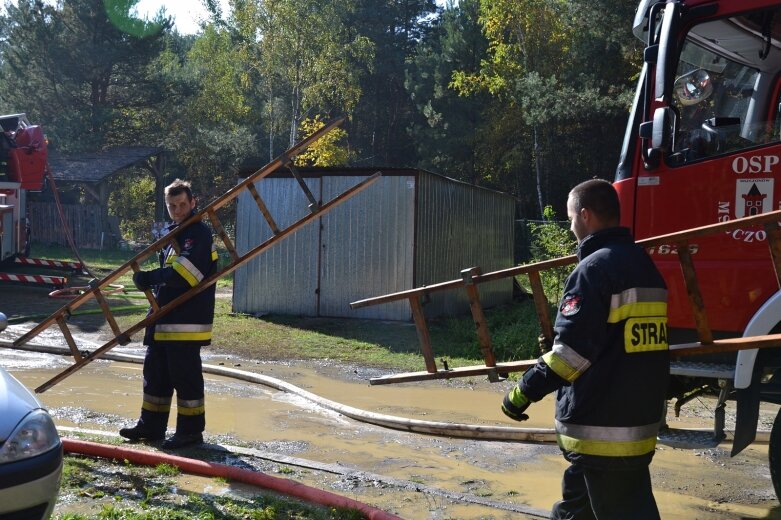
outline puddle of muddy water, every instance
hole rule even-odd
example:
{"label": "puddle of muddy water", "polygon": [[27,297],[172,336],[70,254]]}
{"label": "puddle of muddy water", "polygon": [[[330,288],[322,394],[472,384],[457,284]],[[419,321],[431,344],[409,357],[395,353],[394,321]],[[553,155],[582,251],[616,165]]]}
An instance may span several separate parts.
{"label": "puddle of muddy water", "polygon": [[[511,504],[524,504],[537,509],[548,509],[560,495],[560,479],[566,464],[555,446],[447,438],[413,434],[366,425],[312,405],[303,399],[268,388],[207,374],[207,436],[228,443],[238,440],[265,450],[378,474],[414,483]],[[754,445],[736,458],[728,458],[728,445],[706,453],[659,447],[652,468],[655,490],[663,519],[688,519],[770,518],[776,504],[767,467],[767,446]],[[501,397],[511,384],[490,385],[482,381],[436,382],[371,387],[364,381],[348,381],[333,368],[260,364],[244,360],[240,369],[258,372],[295,384],[323,397],[369,411],[423,420],[517,426],[499,412]],[[96,361],[37,397],[53,412],[58,425],[113,431],[136,420],[140,407],[141,365]],[[330,487],[332,491],[382,507],[408,518],[521,518],[518,514],[478,505],[458,504],[443,497],[385,486],[355,485],[348,479],[323,480],[312,472],[302,472],[301,479]],[[0,355],[0,362],[29,387],[38,387],[71,361],[35,353],[25,363],[10,363],[16,356]],[[550,396],[530,409],[531,420],[522,426],[548,428],[552,426],[553,400]],[[710,427],[712,418],[684,418],[687,426]],[[206,362],[231,366],[237,361],[213,357]]]}

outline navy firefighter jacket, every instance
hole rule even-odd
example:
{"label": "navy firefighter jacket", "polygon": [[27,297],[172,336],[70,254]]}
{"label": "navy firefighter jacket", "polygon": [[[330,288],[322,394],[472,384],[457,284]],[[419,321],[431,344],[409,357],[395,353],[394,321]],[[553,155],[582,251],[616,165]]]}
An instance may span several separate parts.
{"label": "navy firefighter jacket", "polygon": [[[172,301],[216,272],[218,256],[213,241],[211,231],[205,223],[199,221],[190,225],[175,237],[180,253],[169,243],[161,256],[160,278],[165,282],[157,286],[155,293],[156,300],[161,307]],[[146,329],[144,343],[149,345],[153,342],[175,342],[185,345],[209,345],[211,341],[215,301],[215,284],[212,285],[178,306]],[[177,225],[173,224],[166,229],[171,232]]]}
{"label": "navy firefighter jacket", "polygon": [[554,326],[555,336],[552,349],[541,357],[535,367],[525,373],[519,385],[522,392],[532,401],[536,401],[556,390],[556,427],[558,443],[568,460],[594,464],[613,463],[648,463],[653,455],[658,430],[662,421],[669,374],[669,358],[667,332],[667,292],[665,283],[646,251],[636,244],[627,228],[617,227],[599,231],[585,238],[578,248],[579,263],[567,279]]}

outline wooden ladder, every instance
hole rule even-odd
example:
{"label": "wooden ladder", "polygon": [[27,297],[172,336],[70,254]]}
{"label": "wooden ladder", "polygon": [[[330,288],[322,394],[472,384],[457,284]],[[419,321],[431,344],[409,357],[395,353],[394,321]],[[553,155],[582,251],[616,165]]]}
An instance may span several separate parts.
{"label": "wooden ladder", "polygon": [[[537,360],[531,360],[497,363],[492,348],[488,325],[480,302],[478,288],[479,284],[522,275],[527,276],[532,292],[536,312],[542,335],[550,342],[553,338],[553,328],[549,311],[550,306],[544,294],[540,276],[542,271],[577,263],[577,257],[573,255],[481,274],[477,267],[461,270],[461,278],[390,294],[360,300],[349,304],[354,309],[407,299],[410,306],[426,368],[426,371],[393,374],[370,379],[370,385],[485,375],[492,381],[500,381],[500,376],[512,372],[523,372],[535,364]],[[702,237],[761,225],[767,234],[767,241],[778,284],[781,290],[781,210],[645,239],[636,242],[643,247],[672,246],[676,247],[699,341],[695,343],[670,346],[671,355],[681,356],[781,346],[781,334],[714,340],[707,316],[689,247],[691,240]],[[429,293],[463,288],[467,293],[480,347],[485,365],[438,369],[421,302]]]}
{"label": "wooden ladder", "polygon": [[[43,392],[96,359],[115,346],[128,344],[131,336],[153,323],[253,258],[277,244],[301,228],[368,187],[381,176],[379,171],[324,204],[315,200],[292,165],[293,158],[342,122],[343,118],[333,121],[307,138],[294,145],[282,155],[248,177],[117,269],[101,280],[91,280],[88,291],[76,297],[21,337],[13,341],[13,348],[23,345],[55,323],[60,329],[76,362],[37,388],[36,392]],[[224,267],[166,305],[160,307],[149,289],[144,292],[151,306],[151,312],[141,321],[123,330],[119,326],[102,291],[130,270],[138,272],[142,263],[161,249],[170,244],[179,251],[175,237],[189,225],[207,218],[230,254],[231,261]],[[255,186],[257,182],[286,165],[301,184],[309,202],[309,213],[284,229],[280,228],[274,220]],[[244,254],[239,254],[215,212],[232,201],[245,191],[251,195],[272,232],[272,236]],[[114,337],[93,352],[80,352],[66,321],[74,310],[93,298],[97,301]]]}

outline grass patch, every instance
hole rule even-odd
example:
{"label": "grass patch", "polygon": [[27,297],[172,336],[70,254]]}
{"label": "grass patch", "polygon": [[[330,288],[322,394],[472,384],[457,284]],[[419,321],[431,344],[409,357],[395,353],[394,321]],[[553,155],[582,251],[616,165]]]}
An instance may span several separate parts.
{"label": "grass patch", "polygon": [[[412,323],[340,318],[317,318],[271,315],[260,318],[232,313],[231,297],[221,297],[217,299],[212,349],[250,359],[277,360],[302,359],[326,359],[372,367],[411,371],[425,369],[416,330]],[[539,354],[537,339],[540,331],[532,301],[526,299],[485,311],[495,356],[499,362],[536,358]],[[427,320],[434,353],[438,359],[445,359],[450,367],[479,364],[483,361],[473,321],[469,315],[465,317]],[[109,296],[112,311],[120,327],[125,329],[141,320],[147,311],[147,302],[142,293],[134,290]],[[133,256],[133,252],[85,250],[81,253],[87,263],[104,275]],[[73,320],[77,320],[82,330],[91,331],[105,326],[105,319],[94,300],[76,310]],[[65,248],[47,248],[40,253],[53,258],[70,259]],[[222,294],[233,289],[230,280],[221,280]],[[126,275],[118,281],[132,289],[130,277]],[[34,318],[39,322],[51,313],[47,312]],[[133,339],[140,342],[143,336],[139,331]],[[66,300],[58,300],[52,310],[58,308]]]}
{"label": "grass patch", "polygon": [[[321,507],[265,494],[261,489],[251,500],[224,494],[218,496],[179,492],[174,477],[179,474],[177,468],[175,476],[167,469],[161,472],[161,466],[149,467],[74,456],[66,456],[61,491],[56,511],[63,511],[53,516],[55,520],[169,520],[219,519],[286,520],[356,520],[363,518],[356,510]],[[67,512],[68,495],[77,495],[81,498],[78,512]],[[93,512],[84,513],[84,497],[93,500]]]}

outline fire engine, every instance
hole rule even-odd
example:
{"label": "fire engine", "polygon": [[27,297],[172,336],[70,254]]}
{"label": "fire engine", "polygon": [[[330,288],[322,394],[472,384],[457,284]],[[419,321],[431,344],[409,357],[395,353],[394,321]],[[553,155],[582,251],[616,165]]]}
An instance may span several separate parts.
{"label": "fire engine", "polygon": [[[614,182],[623,207],[622,223],[640,239],[781,209],[781,2],[764,0],[644,0],[639,4],[633,25],[634,34],[645,42],[644,64],[632,106]],[[688,251],[696,266],[703,301],[715,338],[762,335],[781,332],[781,292],[768,256],[767,231],[759,227],[741,229],[689,243]],[[697,363],[672,361],[671,387],[679,406],[698,394],[711,393],[718,396],[713,437],[723,439],[726,401],[735,400],[737,411],[732,456],[755,440],[761,402],[781,404],[781,352],[776,348],[710,356]],[[677,258],[678,250],[674,245],[653,247],[649,251],[669,285],[669,319],[671,343],[693,341],[694,319]],[[769,450],[772,479],[777,495],[781,496],[781,412],[772,427]]]}
{"label": "fire engine", "polygon": [[[46,186],[46,175],[48,171],[47,152],[47,141],[40,126],[31,124],[24,113],[0,116],[0,208],[0,266],[12,264],[33,265],[42,268],[81,270],[81,264],[29,258],[30,248],[30,226],[27,211],[27,193],[42,191]],[[67,281],[66,277],[35,274],[23,274],[16,272],[0,272],[0,281],[40,284],[62,287]]]}

